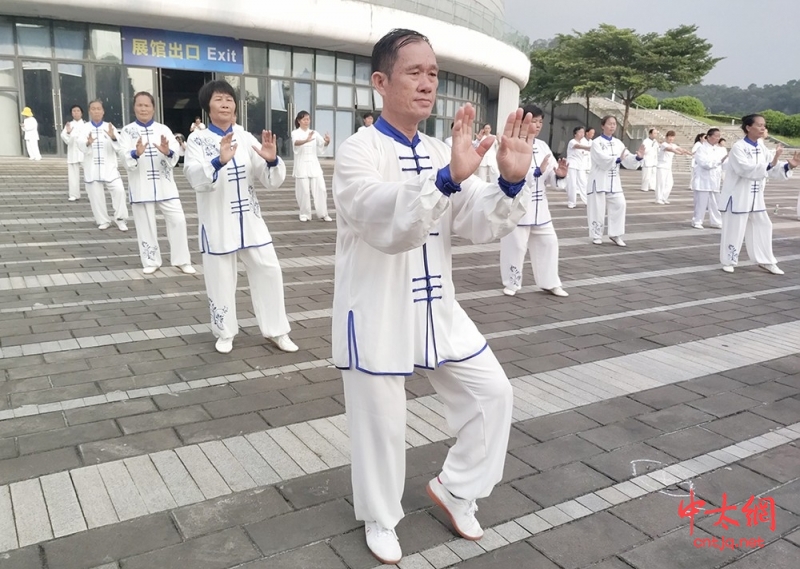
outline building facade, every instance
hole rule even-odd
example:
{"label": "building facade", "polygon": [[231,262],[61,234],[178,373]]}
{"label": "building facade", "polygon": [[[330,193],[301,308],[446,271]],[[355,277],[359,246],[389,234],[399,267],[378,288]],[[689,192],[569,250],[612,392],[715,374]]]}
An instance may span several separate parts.
{"label": "building facade", "polygon": [[[89,0],[3,0],[0,10],[0,127],[6,133],[18,132],[22,107],[31,107],[39,124],[41,153],[62,156],[66,151],[58,136],[75,103],[86,109],[89,100],[103,99],[108,121],[118,126],[133,121],[132,96],[136,91],[148,91],[156,97],[157,119],[186,136],[195,117],[204,118],[196,97],[201,84],[213,78],[226,78],[239,92],[237,121],[254,134],[269,128],[279,136],[281,155],[290,156],[290,134],[297,111],[310,111],[314,130],[330,133],[333,143],[326,149],[329,155],[360,126],[364,112],[381,112],[381,98],[370,86],[372,44],[393,27],[413,28],[430,37],[442,70],[434,115],[420,127],[426,133],[444,139],[457,108],[468,101],[477,107],[477,122],[496,125],[498,115],[504,115],[517,105],[520,88],[528,81],[528,57],[503,38],[506,33],[501,0],[295,0],[291,2],[234,0],[222,4],[212,0],[166,3],[159,0],[140,0],[135,3]],[[22,155],[22,137],[7,136],[0,139],[0,156]]]}

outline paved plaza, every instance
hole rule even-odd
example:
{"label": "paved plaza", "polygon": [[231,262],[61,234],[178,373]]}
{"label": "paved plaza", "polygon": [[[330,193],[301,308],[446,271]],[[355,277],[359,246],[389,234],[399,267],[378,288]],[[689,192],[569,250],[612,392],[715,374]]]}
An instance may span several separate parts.
{"label": "paved plaza", "polygon": [[[197,243],[196,203],[183,175],[178,176],[197,276],[168,267],[148,277],[142,274],[134,231],[97,230],[86,199],[67,203],[66,165],[62,161],[3,159],[0,172],[0,569],[370,569],[379,565],[369,553],[351,505],[350,462],[341,377],[329,360],[336,224],[298,221],[291,177],[278,191],[259,190],[261,205],[283,268],[287,309],[300,352],[285,354],[259,336],[241,271],[238,313],[243,327],[230,354],[215,353]],[[800,552],[800,228],[795,209],[800,179],[767,182],[766,199],[774,227],[774,250],[785,276],[770,275],[743,257],[733,275],[719,270],[719,230],[690,228],[692,200],[687,174],[677,174],[670,206],[654,205],[654,193],[638,191],[639,173],[622,172],[628,203],[626,247],[590,245],[584,206],[567,210],[565,192],[548,193],[560,245],[560,272],[568,299],[538,291],[526,262],[522,292],[511,299],[501,293],[498,243],[475,245],[456,239],[453,255],[457,297],[488,340],[515,388],[514,420],[504,479],[476,514],[487,533],[478,543],[456,538],[446,517],[428,499],[424,486],[438,471],[451,440],[441,405],[424,375],[408,378],[406,517],[397,528],[404,554],[401,569],[584,569],[797,569]]]}

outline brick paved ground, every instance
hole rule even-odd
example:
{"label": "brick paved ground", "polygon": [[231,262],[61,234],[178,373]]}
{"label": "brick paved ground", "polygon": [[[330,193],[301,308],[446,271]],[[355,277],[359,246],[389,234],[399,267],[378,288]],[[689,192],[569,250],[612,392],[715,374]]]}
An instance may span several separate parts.
{"label": "brick paved ground", "polygon": [[[148,278],[141,275],[134,233],[95,229],[86,200],[66,202],[66,169],[62,163],[3,160],[0,178],[0,565],[1,569],[180,568],[206,569],[369,568],[378,565],[365,548],[361,524],[352,518],[349,459],[340,374],[330,366],[330,323],[335,225],[298,222],[290,184],[260,197],[284,270],[287,308],[300,353],[282,354],[258,336],[245,289],[239,293],[239,316],[245,325],[229,355],[214,352],[202,275],[186,276],[169,267]],[[423,490],[451,443],[438,401],[422,375],[409,379],[408,477],[404,505],[408,515],[397,528],[406,556],[400,567],[619,569],[796,567],[800,548],[800,226],[794,215],[799,182],[769,182],[767,202],[775,225],[775,252],[786,275],[775,277],[746,262],[731,276],[718,270],[719,231],[690,229],[691,199],[685,175],[677,175],[671,206],[655,206],[653,194],[635,191],[639,174],[624,172],[628,188],[628,248],[589,245],[584,208],[567,210],[564,193],[551,192],[551,206],[561,244],[561,277],[571,297],[561,300],[538,291],[526,271],[524,291],[511,300],[500,293],[497,245],[454,244],[455,279],[460,301],[486,336],[515,386],[515,419],[504,479],[477,514],[488,533],[478,545],[454,538],[447,520],[431,506]],[[766,520],[750,527],[742,510],[752,495],[775,499],[775,528]],[[678,504],[690,491],[706,503],[690,534],[689,519],[678,516]],[[765,547],[718,548],[702,546],[714,537],[763,539]],[[705,511],[721,507],[723,494],[739,527],[723,528]],[[180,183],[193,244],[197,227],[195,202],[181,175]]]}

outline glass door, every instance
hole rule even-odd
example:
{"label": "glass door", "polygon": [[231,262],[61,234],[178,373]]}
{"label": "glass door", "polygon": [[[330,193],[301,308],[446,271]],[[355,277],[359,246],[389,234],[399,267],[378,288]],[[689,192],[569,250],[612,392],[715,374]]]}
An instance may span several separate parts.
{"label": "glass door", "polygon": [[[58,136],[65,124],[72,120],[71,109],[74,105],[78,105],[82,108],[84,120],[88,120],[88,104],[86,70],[85,66],[81,64],[63,63],[57,63],[58,77],[58,87],[54,90],[57,101],[56,107],[60,112],[55,118],[55,128]],[[62,155],[66,155],[66,146],[62,141],[58,146]]]}
{"label": "glass door", "polygon": [[40,61],[22,61],[24,101],[22,106],[30,107],[38,124],[39,146],[42,155],[54,155],[59,153],[60,147],[57,142],[60,132],[56,132],[56,110],[58,106],[56,99],[56,95],[53,84],[53,63]]}
{"label": "glass door", "polygon": [[279,155],[286,160],[292,158],[291,137],[290,135],[293,118],[288,118],[292,111],[290,91],[290,82],[286,80],[274,79],[270,79],[270,128],[277,138],[278,150]]}

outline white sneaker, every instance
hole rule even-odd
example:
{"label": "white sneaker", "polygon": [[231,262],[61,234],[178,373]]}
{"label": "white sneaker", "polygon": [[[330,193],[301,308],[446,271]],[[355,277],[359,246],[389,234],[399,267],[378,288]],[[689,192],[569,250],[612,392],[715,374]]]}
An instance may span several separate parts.
{"label": "white sneaker", "polygon": [[503,294],[509,296],[515,296],[516,292],[515,290],[511,289],[506,287],[506,288],[503,289]]}
{"label": "white sneaker", "polygon": [[671,204],[670,203],[670,201],[668,200],[664,200],[663,203],[667,205]]}
{"label": "white sneaker", "polygon": [[105,230],[109,228],[110,227],[110,223],[102,223],[104,224],[100,224],[98,227],[99,230]]}
{"label": "white sneaker", "polygon": [[777,275],[781,275],[785,274],[777,265],[773,264],[759,264],[759,267],[773,274]]}
{"label": "white sneaker", "polygon": [[299,218],[300,221],[303,222],[308,222],[309,220],[309,218],[308,217],[304,215],[300,215]]}
{"label": "white sneaker", "polygon": [[727,273],[733,273],[734,271],[734,267],[730,265],[723,265],[722,268],[723,271]]}
{"label": "white sneaker", "polygon": [[702,224],[698,224],[692,223],[692,228],[699,229],[704,229],[704,227]]}
{"label": "white sneaker", "polygon": [[437,476],[428,483],[427,492],[431,499],[444,510],[449,517],[457,533],[467,540],[476,541],[482,538],[484,533],[474,514],[478,511],[477,502],[458,498],[452,495],[443,485]]}
{"label": "white sneaker", "polygon": [[664,205],[665,203],[664,201],[660,200],[656,200],[655,203],[659,205]]}
{"label": "white sneaker", "polygon": [[601,245],[602,243],[602,239],[598,238],[594,238],[596,239],[592,239],[592,244],[597,245]]}
{"label": "white sneaker", "polygon": [[159,268],[160,267],[154,266],[148,266],[143,269],[143,274],[148,275],[154,274]]}
{"label": "white sneaker", "polygon": [[722,227],[722,225],[720,224],[711,224],[710,227],[714,229],[721,229]]}
{"label": "white sneaker", "polygon": [[334,220],[328,215],[325,216],[321,219],[326,222],[331,222]]}
{"label": "white sneaker", "polygon": [[216,351],[220,353],[226,354],[232,352],[233,338],[223,339],[225,338],[218,338],[216,342],[215,347]]}
{"label": "white sneaker", "polygon": [[620,247],[625,247],[627,246],[625,242],[623,241],[621,237],[617,236],[610,236],[610,240]]}
{"label": "white sneaker", "polygon": [[126,222],[123,220],[115,220],[115,222],[118,227],[120,231],[127,232],[128,228]]}
{"label": "white sneaker", "polygon": [[388,565],[395,565],[402,559],[402,551],[395,530],[385,528],[374,522],[365,522],[365,533],[367,545],[373,555],[382,563]]}
{"label": "white sneaker", "polygon": [[73,202],[78,200],[78,198],[74,197],[69,197],[68,200],[69,202]]}
{"label": "white sneaker", "polygon": [[268,338],[281,350],[287,352],[297,352],[299,348],[290,338],[288,334],[284,334],[276,337]]}
{"label": "white sneaker", "polygon": [[184,264],[186,265],[182,265],[178,268],[185,274],[189,274],[192,275],[197,273],[196,269],[190,264]]}
{"label": "white sneaker", "polygon": [[576,204],[567,204],[567,206],[569,209],[573,209],[576,208]]}
{"label": "white sneaker", "polygon": [[551,289],[544,289],[551,294],[555,296],[562,297],[568,297],[569,295],[562,287],[558,286]]}

